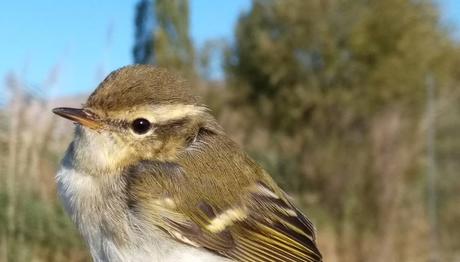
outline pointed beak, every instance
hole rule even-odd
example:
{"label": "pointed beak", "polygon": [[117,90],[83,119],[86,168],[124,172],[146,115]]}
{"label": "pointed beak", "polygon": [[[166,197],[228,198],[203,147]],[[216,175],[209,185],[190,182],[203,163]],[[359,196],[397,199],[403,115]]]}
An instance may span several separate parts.
{"label": "pointed beak", "polygon": [[95,115],[83,109],[71,108],[62,107],[58,108],[53,108],[52,112],[60,116],[87,127],[93,129],[98,129],[102,127],[102,125]]}

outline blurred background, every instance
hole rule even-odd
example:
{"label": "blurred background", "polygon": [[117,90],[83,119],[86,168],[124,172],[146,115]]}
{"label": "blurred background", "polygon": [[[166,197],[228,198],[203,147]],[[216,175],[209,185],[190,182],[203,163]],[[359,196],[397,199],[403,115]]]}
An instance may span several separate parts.
{"label": "blurred background", "polygon": [[318,227],[318,242],[326,261],[460,261],[460,0],[254,0],[212,1],[198,0],[60,1],[38,1],[3,1],[0,5],[0,76],[2,80],[0,86],[0,261],[89,261],[88,254],[74,227],[64,213],[57,198],[54,180],[57,165],[72,136],[73,124],[53,116],[49,109],[55,106],[79,106],[109,71],[133,63],[150,63],[180,71],[192,84],[230,135],[261,163],[292,196]]}

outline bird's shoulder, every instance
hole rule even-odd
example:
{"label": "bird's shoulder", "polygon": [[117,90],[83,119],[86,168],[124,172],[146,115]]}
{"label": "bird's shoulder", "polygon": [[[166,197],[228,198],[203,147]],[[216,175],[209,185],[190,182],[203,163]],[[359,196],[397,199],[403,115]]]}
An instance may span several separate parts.
{"label": "bird's shoulder", "polygon": [[[166,231],[173,238],[183,243],[205,249],[220,255],[240,261],[321,261],[321,255],[316,245],[315,230],[311,222],[290,202],[285,193],[278,188],[265,171],[246,155],[231,140],[224,138],[208,136],[201,141],[202,145],[198,145],[180,162],[170,162],[142,161],[128,171],[130,194],[130,207],[141,216],[143,220]],[[219,145],[218,149],[209,145]]]}

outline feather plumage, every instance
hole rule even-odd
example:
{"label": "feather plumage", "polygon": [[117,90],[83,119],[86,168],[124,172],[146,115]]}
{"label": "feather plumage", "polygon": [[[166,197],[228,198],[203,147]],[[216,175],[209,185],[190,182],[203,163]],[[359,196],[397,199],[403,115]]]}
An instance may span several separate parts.
{"label": "feather plumage", "polygon": [[[82,109],[58,108],[53,111],[78,123],[74,139],[67,153],[57,177],[59,191],[69,213],[87,242],[95,261],[220,261],[321,261],[321,255],[316,245],[313,225],[293,204],[267,173],[226,135],[206,108],[199,104],[184,81],[166,70],[147,65],[136,65],[122,68],[109,75],[92,94]],[[133,129],[133,123],[140,118],[149,122],[150,130],[141,134]]]}
{"label": "feather plumage", "polygon": [[[321,261],[321,255],[315,243],[315,232],[312,223],[289,201],[284,192],[280,190],[264,170],[251,159],[234,143],[219,131],[207,129],[201,129],[200,133],[191,146],[195,150],[182,152],[176,162],[143,161],[130,167],[126,172],[129,181],[133,210],[138,210],[146,222],[159,227],[180,242],[209,250],[223,256],[239,261]],[[222,181],[215,183],[216,177]],[[154,188],[162,188],[155,192]]]}

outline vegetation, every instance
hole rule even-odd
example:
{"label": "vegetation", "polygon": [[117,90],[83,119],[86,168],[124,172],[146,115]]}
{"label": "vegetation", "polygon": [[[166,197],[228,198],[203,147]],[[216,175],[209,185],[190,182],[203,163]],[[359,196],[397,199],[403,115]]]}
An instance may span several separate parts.
{"label": "vegetation", "polygon": [[174,0],[166,1],[162,0],[154,1],[142,0],[137,4],[136,15],[136,43],[133,51],[135,63],[145,63],[160,64],[164,67],[172,68],[181,71],[185,74],[191,75],[194,62],[194,53],[191,41],[189,35],[189,21],[188,0]]}
{"label": "vegetation", "polygon": [[[136,37],[133,52],[135,62],[156,64],[178,70],[187,75],[229,134],[259,161],[295,199],[317,225],[319,244],[326,261],[457,261],[460,257],[460,212],[458,208],[460,184],[458,177],[460,144],[460,48],[440,22],[435,0],[319,0],[253,1],[253,6],[239,17],[234,43],[210,42],[202,50],[194,50],[189,37],[188,0],[140,0],[136,8]],[[87,252],[56,198],[53,178],[58,160],[71,136],[71,130],[58,125],[48,114],[52,104],[13,75],[6,78],[9,91],[5,109],[0,114],[0,261],[87,261]],[[224,81],[208,81],[210,61],[218,50],[223,55]]]}
{"label": "vegetation", "polygon": [[[459,60],[459,49],[440,24],[436,6],[430,1],[393,0],[379,1],[255,1],[251,10],[241,16],[236,33],[236,44],[227,53],[228,88],[239,96],[236,100],[259,117],[251,118],[245,133],[245,145],[300,200],[313,215],[320,230],[320,246],[327,248],[326,257],[336,256],[341,261],[409,261],[424,260],[432,254],[431,239],[439,240],[443,260],[454,260],[450,255],[460,248],[452,239],[460,239],[460,235],[442,222],[444,219],[460,221],[458,215],[450,209],[431,210],[440,220],[438,232],[430,232],[426,206],[427,189],[425,180],[428,161],[425,142],[427,128],[439,128],[432,125],[427,127],[427,102],[446,91],[452,95],[450,102],[445,101],[446,110],[452,111],[458,104],[458,96],[456,67]],[[445,187],[438,185],[441,206],[455,201],[451,190],[458,187],[458,182],[454,182],[455,170],[438,170]],[[449,137],[440,138],[451,146],[456,138],[453,134]],[[450,154],[460,149],[457,144],[448,153],[438,148],[438,154]],[[458,119],[450,118],[446,125],[458,124]],[[428,98],[427,87],[437,90]],[[266,133],[264,141],[260,141],[260,133]]]}
{"label": "vegetation", "polygon": [[[72,134],[71,129],[66,129],[57,125],[58,122],[51,118],[50,112],[51,108],[50,101],[43,99],[40,94],[46,93],[46,89],[38,88],[32,88],[24,83],[14,73],[5,77],[9,100],[7,105],[0,113],[0,180],[0,261],[83,261],[88,259],[87,253],[73,225],[63,210],[57,198],[55,187],[54,178],[58,162]],[[48,77],[53,78],[53,70]]]}

